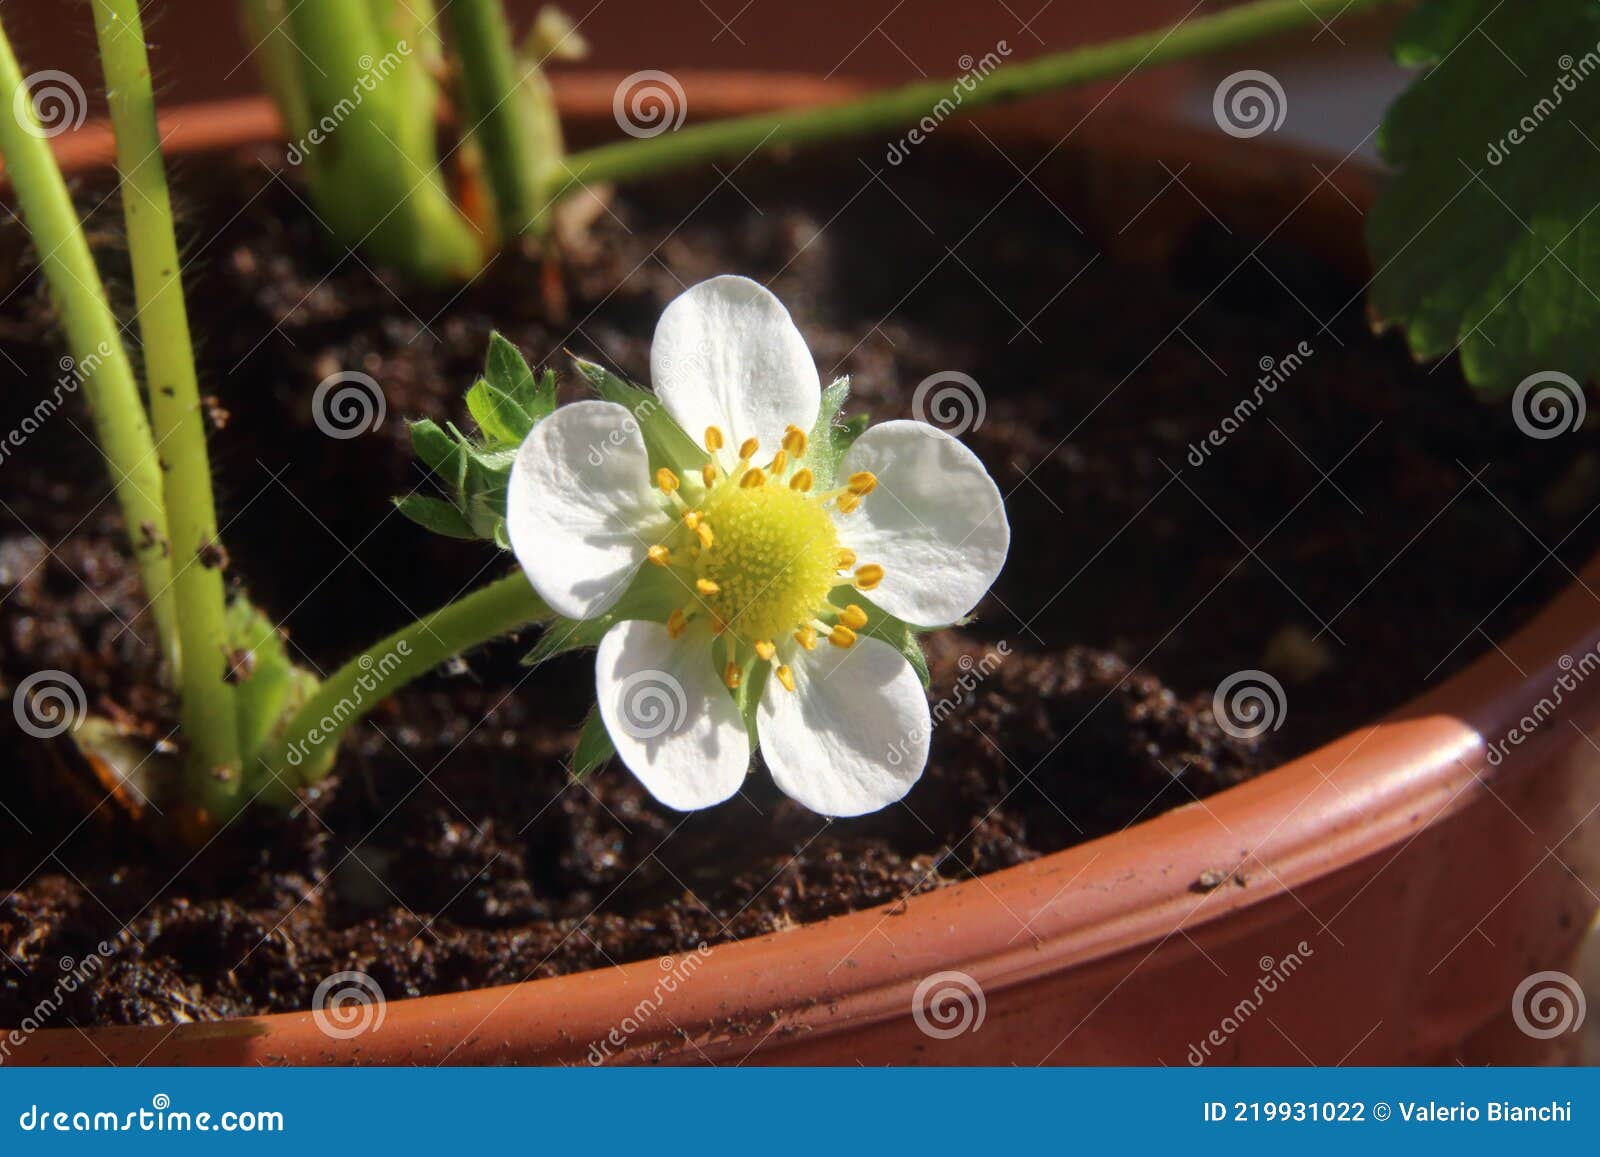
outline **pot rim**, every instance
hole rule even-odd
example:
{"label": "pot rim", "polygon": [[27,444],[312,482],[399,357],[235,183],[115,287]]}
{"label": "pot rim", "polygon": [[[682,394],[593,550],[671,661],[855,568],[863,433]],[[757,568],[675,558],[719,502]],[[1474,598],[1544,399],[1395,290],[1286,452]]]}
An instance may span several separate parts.
{"label": "pot rim", "polygon": [[[329,1038],[308,1010],[173,1027],[44,1028],[28,1037],[14,1057],[28,1062],[311,1063],[579,1062],[670,975],[694,965],[695,983],[674,994],[673,1021],[633,1029],[612,1059],[742,1059],[776,1033],[822,1034],[907,1015],[914,986],[935,970],[958,965],[987,991],[1118,954],[1147,957],[1175,934],[1231,918],[1252,923],[1296,904],[1317,919],[1300,895],[1319,881],[1386,853],[1392,861],[1420,832],[1532,769],[1552,735],[1536,735],[1491,767],[1483,735],[1502,735],[1566,668],[1562,660],[1600,645],[1600,609],[1584,585],[1600,583],[1599,555],[1531,621],[1454,676],[1384,717],[1233,788],[1039,859],[898,901],[683,955],[466,992],[398,1000],[385,1006],[386,1030],[348,1041]],[[1080,121],[1072,147],[1109,160],[1177,159],[1197,165],[1191,184],[1249,192],[1220,202],[1220,213],[1257,233],[1275,230],[1308,202],[1325,215],[1371,204],[1376,171],[1330,156],[1307,177],[1309,150],[1229,139],[1157,114],[1119,110],[1111,123]],[[805,75],[680,71],[693,112],[721,115],[843,99],[864,86]],[[161,117],[171,151],[185,155],[278,140],[278,117],[264,97],[181,106]],[[584,73],[554,77],[560,111],[575,123],[604,124],[622,73]],[[65,168],[80,171],[110,162],[112,143],[107,126],[94,123],[52,142]],[[978,118],[990,137],[1040,140],[1039,128],[1061,125],[1018,108]],[[1345,229],[1319,229],[1296,241],[1350,270],[1365,268]],[[1197,886],[1210,872],[1241,873],[1248,885]],[[997,903],[1016,919],[993,919]]]}

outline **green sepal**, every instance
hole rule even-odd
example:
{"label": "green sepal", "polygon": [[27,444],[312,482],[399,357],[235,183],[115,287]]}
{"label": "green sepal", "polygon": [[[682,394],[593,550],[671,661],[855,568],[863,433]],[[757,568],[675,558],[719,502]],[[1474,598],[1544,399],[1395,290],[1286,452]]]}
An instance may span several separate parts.
{"label": "green sepal", "polygon": [[581,727],[571,760],[571,773],[574,779],[582,779],[614,758],[616,754],[615,747],[597,708],[591,708]]}
{"label": "green sepal", "polygon": [[852,599],[863,607],[868,615],[868,623],[861,633],[880,640],[892,646],[906,658],[917,674],[925,690],[931,686],[930,670],[916,629],[880,608],[858,592]]}
{"label": "green sepal", "polygon": [[823,391],[817,420],[809,438],[805,463],[813,472],[816,490],[825,490],[834,487],[839,464],[847,450],[867,427],[867,416],[862,415],[847,421],[841,420],[841,412],[850,394],[849,377],[840,377]]}
{"label": "green sepal", "polygon": [[523,665],[536,666],[559,655],[595,646],[613,626],[628,619],[665,623],[673,610],[685,604],[686,594],[680,580],[669,572],[653,566],[645,566],[640,569],[623,595],[607,612],[586,620],[575,620],[557,617],[549,621],[537,643],[522,659]]}
{"label": "green sepal", "polygon": [[574,356],[575,367],[603,399],[624,406],[633,415],[645,442],[652,472],[664,466],[682,474],[698,470],[708,459],[708,454],[681,429],[655,395],[633,385],[598,364]]}

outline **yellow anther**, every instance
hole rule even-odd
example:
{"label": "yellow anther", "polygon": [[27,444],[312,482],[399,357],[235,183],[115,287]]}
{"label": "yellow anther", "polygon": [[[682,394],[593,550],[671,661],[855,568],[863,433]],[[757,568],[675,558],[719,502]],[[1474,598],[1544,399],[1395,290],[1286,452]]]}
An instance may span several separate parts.
{"label": "yellow anther", "polygon": [[774,657],[776,653],[776,649],[773,642],[766,640],[758,640],[753,645],[758,656],[764,661],[770,662]]}
{"label": "yellow anther", "polygon": [[701,475],[704,486],[710,488],[717,482],[718,472],[717,466],[713,463],[706,463],[701,470]]}
{"label": "yellow anther", "polygon": [[848,648],[854,644],[857,637],[854,631],[841,624],[833,627],[830,631],[828,637],[830,643],[841,648]]}
{"label": "yellow anther", "polygon": [[682,521],[685,526],[691,530],[695,530],[701,524],[702,516],[700,512],[691,510],[686,512],[682,517]]}
{"label": "yellow anther", "polygon": [[807,435],[797,427],[790,425],[786,430],[782,443],[783,449],[796,459],[803,457],[808,444]]}
{"label": "yellow anther", "polygon": [[858,604],[849,604],[839,615],[839,623],[853,630],[859,630],[866,626],[868,619],[867,613]]}
{"label": "yellow anther", "polygon": [[847,548],[843,548],[838,551],[836,563],[837,570],[848,570],[854,567],[857,560],[857,554],[852,550]]}
{"label": "yellow anther", "polygon": [[839,497],[837,501],[837,509],[844,514],[853,513],[861,505],[861,495],[847,492]]}
{"label": "yellow anther", "polygon": [[669,567],[671,560],[669,549],[663,545],[656,544],[648,548],[647,557],[649,561],[660,567]]}
{"label": "yellow anther", "polygon": [[766,481],[766,474],[757,466],[749,470],[741,477],[739,485],[744,488],[758,488],[764,485]]}
{"label": "yellow anther", "polygon": [[741,670],[735,662],[730,661],[725,664],[723,675],[723,681],[730,690],[739,688],[741,680]]}
{"label": "yellow anther", "polygon": [[812,487],[814,479],[812,471],[808,468],[802,468],[794,474],[789,483],[791,489],[804,492],[809,491]]}
{"label": "yellow anther", "polygon": [[660,467],[656,473],[656,486],[665,493],[672,494],[680,488],[680,481],[677,475],[670,469],[666,467]]}
{"label": "yellow anther", "polygon": [[752,460],[759,450],[759,443],[758,439],[752,437],[744,441],[739,448],[739,458],[744,461]]}
{"label": "yellow anther", "polygon": [[696,580],[695,585],[700,594],[707,596],[716,595],[720,590],[719,585],[710,579],[700,578]]}
{"label": "yellow anther", "polygon": [[847,481],[847,488],[852,495],[863,496],[871,493],[877,487],[877,477],[870,471],[860,471],[851,475]]}
{"label": "yellow anther", "polygon": [[701,522],[694,527],[694,531],[702,547],[706,549],[710,549],[714,541],[714,537],[712,529],[708,523]]}
{"label": "yellow anther", "polygon": [[806,650],[814,650],[817,644],[817,632],[813,627],[806,625],[798,629],[794,634],[794,639]]}
{"label": "yellow anther", "polygon": [[688,626],[688,617],[684,610],[680,608],[674,610],[669,616],[666,626],[669,634],[669,638],[675,640],[681,636]]}
{"label": "yellow anther", "polygon": [[792,693],[796,690],[795,680],[791,669],[786,665],[781,665],[776,668],[775,674],[777,678],[786,690]]}
{"label": "yellow anther", "polygon": [[724,446],[724,437],[720,429],[716,425],[706,427],[704,438],[704,445],[709,452],[716,453]]}
{"label": "yellow anther", "polygon": [[785,469],[787,465],[788,455],[785,450],[781,449],[775,453],[769,468],[773,474],[781,474]]}
{"label": "yellow anther", "polygon": [[884,576],[884,568],[877,564],[867,564],[855,569],[855,585],[861,590],[870,590],[876,587],[882,580]]}

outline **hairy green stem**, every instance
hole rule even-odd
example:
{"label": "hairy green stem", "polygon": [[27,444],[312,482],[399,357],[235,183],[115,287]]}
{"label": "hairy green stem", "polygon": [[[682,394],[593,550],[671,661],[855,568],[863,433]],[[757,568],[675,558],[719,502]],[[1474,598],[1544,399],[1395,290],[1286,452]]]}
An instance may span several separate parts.
{"label": "hairy green stem", "polygon": [[447,659],[527,625],[548,618],[551,613],[520,570],[452,602],[376,642],[326,677],[277,737],[257,756],[259,773],[272,779],[262,798],[286,801],[293,789],[314,782],[331,764],[333,753],[343,733],[382,700]]}
{"label": "hairy green stem", "polygon": [[239,746],[234,688],[229,684],[229,652],[222,571],[216,561],[217,526],[205,429],[146,46],[137,0],[92,0],[95,25],[113,130],[123,212],[127,230],[151,419],[160,449],[180,650],[179,663],[180,719],[187,748],[191,798],[210,811],[240,790]]}
{"label": "hairy green stem", "polygon": [[172,665],[179,661],[178,633],[170,585],[172,575],[162,473],[133,370],[91,252],[59,168],[24,89],[24,77],[4,31],[0,27],[0,150],[30,235],[40,255],[40,265],[60,317],[74,361],[70,379],[73,388],[82,387],[100,449],[111,471],[114,489],[130,535],[163,650]]}
{"label": "hairy green stem", "polygon": [[698,125],[644,139],[626,140],[571,154],[544,192],[551,200],[575,191],[580,183],[634,181],[673,169],[721,159],[737,159],[756,151],[880,131],[914,123],[938,108],[959,108],[962,112],[1093,81],[1122,76],[1170,62],[1195,57],[1342,15],[1394,5],[1405,0],[1257,0],[1239,7],[1117,41],[1060,52],[1022,63],[1001,66],[959,91],[950,80],[922,82],[848,102],[798,110],[783,110]]}
{"label": "hairy green stem", "polygon": [[509,239],[525,231],[540,211],[541,159],[534,154],[538,141],[530,125],[519,66],[501,0],[442,0],[460,65],[460,80],[469,134],[479,142],[492,193],[502,238]]}

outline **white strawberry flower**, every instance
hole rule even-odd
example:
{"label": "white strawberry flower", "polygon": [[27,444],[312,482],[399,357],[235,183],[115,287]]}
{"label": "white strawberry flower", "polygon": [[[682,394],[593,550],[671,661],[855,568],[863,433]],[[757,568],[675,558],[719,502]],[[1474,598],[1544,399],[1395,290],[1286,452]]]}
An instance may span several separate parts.
{"label": "white strawberry flower", "polygon": [[[572,620],[614,621],[599,642],[596,673],[599,713],[621,759],[659,801],[681,811],[711,806],[735,794],[747,773],[756,739],[778,788],[819,814],[854,817],[902,799],[925,768],[931,727],[925,692],[906,652],[876,635],[946,626],[969,614],[995,579],[1008,555],[1009,529],[1000,493],[978,458],[947,433],[919,421],[889,421],[864,431],[840,457],[827,452],[837,436],[833,413],[822,415],[819,372],[785,307],[763,285],[725,275],[696,285],[668,305],[655,331],[650,368],[661,415],[599,399],[566,405],[535,427],[517,453],[506,500],[510,545],[536,591],[557,614]],[[655,694],[647,722],[632,717],[640,690]],[[646,437],[670,417],[670,437]]]}

